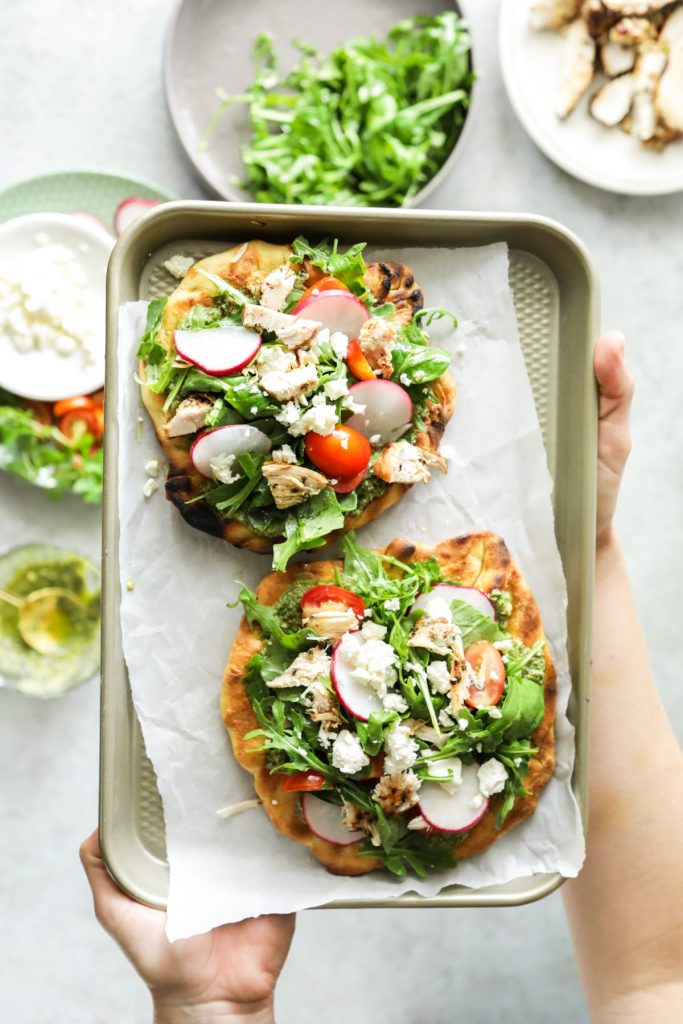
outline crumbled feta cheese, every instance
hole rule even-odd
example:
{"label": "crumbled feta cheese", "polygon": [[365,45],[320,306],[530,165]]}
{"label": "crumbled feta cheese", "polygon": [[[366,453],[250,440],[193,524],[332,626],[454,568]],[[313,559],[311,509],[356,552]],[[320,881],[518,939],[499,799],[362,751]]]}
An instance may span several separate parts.
{"label": "crumbled feta cheese", "polygon": [[253,405],[250,409],[250,413],[252,416],[256,416],[258,412],[258,407]]}
{"label": "crumbled feta cheese", "polygon": [[160,467],[158,459],[151,459],[145,463],[144,468],[146,474],[150,477],[155,478],[158,476]]}
{"label": "crumbled feta cheese", "polygon": [[391,775],[397,772],[401,772],[411,768],[417,759],[419,750],[417,742],[413,739],[409,728],[397,721],[387,732],[384,739],[384,764],[383,771],[385,775]]}
{"label": "crumbled feta cheese", "polygon": [[381,442],[381,435],[378,433],[370,436],[369,441],[372,446],[378,446]]}
{"label": "crumbled feta cheese", "polygon": [[490,718],[497,719],[502,718],[502,711],[498,707],[492,706],[494,707],[489,707],[485,708]]}
{"label": "crumbled feta cheese", "polygon": [[501,641],[495,641],[493,645],[496,649],[502,652],[508,652],[513,648],[513,643],[511,639],[506,639]]}
{"label": "crumbled feta cheese", "polygon": [[404,386],[408,386],[412,383],[411,382],[410,378],[404,373],[402,373],[399,378],[400,383],[404,385]]}
{"label": "crumbled feta cheese", "polygon": [[324,749],[328,749],[337,738],[338,734],[329,730],[325,730],[325,724],[323,723],[320,727],[318,734],[318,740],[320,744]]}
{"label": "crumbled feta cheese", "polygon": [[481,743],[477,743],[475,747],[476,752],[478,753],[482,753],[483,748]]}
{"label": "crumbled feta cheese", "polygon": [[478,809],[482,806],[484,798],[482,794],[480,793],[474,796],[469,802],[469,806],[473,809]]}
{"label": "crumbled feta cheese", "polygon": [[418,369],[415,373],[415,379],[418,383],[424,379],[424,372]]}
{"label": "crumbled feta cheese", "polygon": [[332,434],[337,425],[337,415],[335,406],[324,405],[314,405],[303,413],[298,420],[288,424],[289,433],[293,436],[299,436],[312,431],[324,436]]}
{"label": "crumbled feta cheese", "polygon": [[479,767],[477,774],[480,791],[484,796],[490,796],[503,790],[507,779],[507,773],[505,768],[496,758],[490,758]]}
{"label": "crumbled feta cheese", "polygon": [[348,348],[349,339],[346,335],[340,332],[333,332],[329,338],[329,342],[337,358],[342,361],[346,359]]}
{"label": "crumbled feta cheese", "polygon": [[230,484],[236,482],[239,478],[239,474],[231,472],[235,459],[235,454],[220,453],[222,454],[215,456],[209,460],[210,469],[215,480],[225,484]]}
{"label": "crumbled feta cheese", "polygon": [[340,442],[342,449],[347,450],[349,446],[349,434],[344,434],[341,438]]}
{"label": "crumbled feta cheese", "polygon": [[4,338],[21,354],[50,349],[63,358],[74,357],[84,369],[94,365],[103,352],[99,328],[101,317],[100,301],[96,293],[88,287],[86,273],[75,252],[60,243],[51,243],[48,236],[39,232],[33,237],[37,248],[4,263],[0,269],[0,321]]}
{"label": "crumbled feta cheese", "polygon": [[463,718],[458,718],[457,723],[460,731],[465,731],[468,727],[469,723],[467,719]]}
{"label": "crumbled feta cheese", "polygon": [[296,456],[292,448],[287,444],[283,444],[281,448],[275,449],[271,452],[271,460],[276,462],[290,464],[296,464],[297,460]]}
{"label": "crumbled feta cheese", "polygon": [[371,621],[369,621],[363,624],[361,631],[364,638],[368,640],[373,639],[383,639],[387,632],[387,627]]}
{"label": "crumbled feta cheese", "polygon": [[464,343],[460,343],[456,349],[456,355],[461,358],[465,355],[466,351],[466,346]]}
{"label": "crumbled feta cheese", "polygon": [[407,822],[407,828],[410,830],[416,830],[420,831],[429,829],[430,828],[429,824],[422,815],[416,815]]}
{"label": "crumbled feta cheese", "polygon": [[44,246],[48,244],[50,240],[48,235],[44,232],[38,232],[33,235],[33,241],[36,246]]}
{"label": "crumbled feta cheese", "polygon": [[158,484],[153,478],[149,478],[145,483],[142,490],[143,496],[147,498],[151,497],[159,488]]}
{"label": "crumbled feta cheese", "polygon": [[[397,680],[396,666],[398,659],[393,647],[377,638],[368,639],[363,635],[363,641],[345,644],[343,640],[335,656],[341,660],[349,674],[352,681],[373,691],[382,699]],[[362,635],[367,627],[363,626]]]}
{"label": "crumbled feta cheese", "polygon": [[450,673],[447,665],[445,661],[432,661],[427,668],[427,678],[433,691],[439,694],[447,694],[450,690],[451,684]]}
{"label": "crumbled feta cheese", "polygon": [[523,759],[521,757],[518,757],[514,758],[513,763],[515,767],[519,767],[522,763]]}
{"label": "crumbled feta cheese", "polygon": [[163,262],[164,268],[174,277],[180,281],[188,272],[195,262],[191,257],[187,257],[180,254],[176,254]]}
{"label": "crumbled feta cheese", "polygon": [[386,710],[394,711],[401,713],[407,711],[408,706],[403,696],[397,693],[388,693],[383,699],[383,705]]}
{"label": "crumbled feta cheese", "polygon": [[384,600],[384,608],[388,611],[399,611],[401,604],[400,599],[396,598]]}
{"label": "crumbled feta cheese", "polygon": [[369,759],[362,748],[359,738],[348,730],[344,729],[339,734],[333,743],[332,754],[332,763],[335,768],[347,774],[354,774],[370,763]]}
{"label": "crumbled feta cheese", "polygon": [[428,613],[431,618],[436,619],[441,619],[450,621],[452,617],[449,603],[444,599],[438,596],[430,597]]}
{"label": "crumbled feta cheese", "polygon": [[301,408],[294,402],[289,402],[283,406],[279,412],[274,414],[274,418],[281,424],[288,428],[288,429],[300,419],[301,415]]}
{"label": "crumbled feta cheese", "polygon": [[324,391],[327,397],[334,401],[338,400],[348,393],[349,390],[347,382],[343,377],[338,377],[327,382],[324,387]]}
{"label": "crumbled feta cheese", "polygon": [[297,364],[296,355],[279,345],[266,345],[261,347],[257,355],[251,365],[254,367],[262,374],[274,372],[284,373],[294,368]]}
{"label": "crumbled feta cheese", "polygon": [[348,393],[342,401],[342,408],[351,412],[352,413],[364,413],[366,409],[366,405],[354,401],[352,393]]}
{"label": "crumbled feta cheese", "polygon": [[449,729],[454,726],[453,720],[444,707],[439,713],[438,718],[440,723],[445,729]]}

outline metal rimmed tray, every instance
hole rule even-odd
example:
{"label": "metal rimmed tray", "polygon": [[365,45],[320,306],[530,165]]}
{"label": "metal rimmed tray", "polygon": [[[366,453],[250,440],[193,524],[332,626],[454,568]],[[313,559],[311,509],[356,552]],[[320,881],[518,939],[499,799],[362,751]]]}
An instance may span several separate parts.
{"label": "metal rimmed tray", "polygon": [[[161,262],[179,251],[197,258],[251,237],[284,243],[302,232],[312,239],[334,234],[343,244],[362,240],[385,247],[389,259],[392,246],[468,247],[503,241],[510,247],[510,275],[522,345],[536,403],[553,480],[556,535],[567,579],[569,660],[572,682],[569,715],[576,728],[577,757],[573,785],[586,823],[588,708],[594,555],[597,400],[592,368],[592,349],[599,316],[598,283],[589,259],[580,242],[559,224],[540,217],[478,213],[464,214],[443,211],[369,210],[186,202],[167,204],[145,216],[122,236],[113,251],[108,272],[106,437],[103,554],[103,627],[101,728],[100,835],[105,862],[118,885],[138,900],[160,908],[165,905],[168,883],[162,807],[131,700],[121,642],[118,549],[117,311],[121,303],[168,292],[175,286]],[[327,905],[335,907],[512,906],[541,898],[562,884],[560,874],[543,874],[477,890],[455,885],[430,898],[408,894],[384,901],[346,900]]]}

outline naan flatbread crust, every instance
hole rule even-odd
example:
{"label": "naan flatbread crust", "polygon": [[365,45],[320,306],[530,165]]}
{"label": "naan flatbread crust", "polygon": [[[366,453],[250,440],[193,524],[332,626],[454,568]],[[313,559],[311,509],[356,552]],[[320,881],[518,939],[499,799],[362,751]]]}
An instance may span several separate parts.
{"label": "naan flatbread crust", "polygon": [[[283,792],[282,785],[286,776],[268,773],[264,754],[254,750],[260,741],[244,741],[243,736],[259,726],[243,685],[246,662],[261,648],[260,633],[243,618],[229,656],[223,679],[220,703],[222,719],[230,736],[235,756],[240,765],[253,775],[255,789],[275,828],[286,837],[309,847],[314,856],[332,873],[344,875],[361,875],[384,867],[378,858],[357,856],[360,843],[336,846],[321,839],[311,832],[300,811],[299,794]],[[491,533],[481,532],[449,539],[436,545],[417,544],[398,538],[387,546],[385,553],[405,562],[424,560],[434,555],[447,577],[488,592],[495,588],[507,590],[512,594],[513,610],[507,626],[510,633],[529,647],[544,637],[539,611],[528,586],[502,539]],[[556,697],[556,674],[547,644],[545,650],[545,715],[531,739],[539,751],[530,761],[526,784],[529,796],[517,799],[501,830],[495,827],[496,797],[492,801],[492,807],[454,851],[459,860],[481,852],[534,812],[541,791],[554,771],[554,724]],[[290,584],[303,578],[311,578],[311,585],[333,579],[335,568],[341,568],[341,561],[328,560],[293,565],[284,573],[271,573],[262,580],[256,590],[259,600],[265,605],[273,605]]]}
{"label": "naan flatbread crust", "polygon": [[[206,501],[193,501],[207,480],[193,468],[189,453],[194,434],[169,437],[163,427],[173,417],[163,410],[165,396],[153,393],[143,383],[141,387],[142,399],[152,421],[157,438],[168,461],[166,495],[190,525],[211,535],[221,537],[236,546],[263,553],[272,551],[274,541],[257,533],[248,526],[233,519],[225,519]],[[174,331],[183,316],[196,304],[211,305],[214,293],[211,283],[199,270],[204,270],[227,281],[238,288],[252,289],[291,254],[291,247],[275,245],[261,241],[251,241],[199,261],[188,272],[167,303],[157,341],[170,353],[174,351],[173,340]],[[412,273],[403,263],[380,263],[368,264],[366,279],[368,288],[378,302],[390,301],[396,305],[395,322],[408,323],[423,304],[423,294]],[[437,401],[431,404],[423,447],[437,451],[447,424],[453,413],[456,391],[452,376],[447,372],[432,385]],[[410,485],[390,484],[381,496],[369,502],[361,512],[347,515],[343,532],[369,523],[399,501]],[[322,272],[305,261],[309,286],[322,276]],[[145,381],[145,362],[140,364],[140,380]],[[331,544],[338,534],[331,534],[326,541]]]}

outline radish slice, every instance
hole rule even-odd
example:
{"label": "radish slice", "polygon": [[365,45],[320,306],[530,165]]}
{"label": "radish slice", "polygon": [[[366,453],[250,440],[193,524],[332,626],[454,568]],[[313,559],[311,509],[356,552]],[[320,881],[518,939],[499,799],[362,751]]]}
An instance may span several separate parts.
{"label": "radish slice", "polygon": [[401,437],[412,426],[413,406],[411,398],[405,389],[391,381],[380,379],[359,381],[348,390],[355,402],[365,406],[365,412],[355,413],[344,425],[352,427],[374,443],[384,445]]}
{"label": "radish slice", "polygon": [[261,343],[260,337],[252,331],[238,325],[195,330],[175,330],[174,341],[177,352],[181,357],[197,366],[210,375],[223,376],[237,372],[249,363],[259,350]]}
{"label": "radish slice", "polygon": [[420,594],[413,605],[411,610],[420,609],[437,617],[444,617],[444,604],[450,616],[450,605],[453,600],[459,600],[469,604],[477,611],[495,621],[496,613],[493,604],[484,592],[475,588],[454,586],[445,584],[439,584],[426,594]]}
{"label": "radish slice", "polygon": [[126,228],[130,226],[137,219],[152,208],[160,204],[161,200],[139,197],[128,197],[121,202],[116,209],[114,216],[114,225],[117,235],[121,235]]}
{"label": "radish slice", "polygon": [[344,846],[357,842],[365,838],[365,834],[361,831],[349,831],[343,821],[341,806],[327,802],[309,793],[305,793],[302,798],[302,808],[307,823],[312,832],[320,838],[335,845]]}
{"label": "radish slice", "polygon": [[363,721],[368,721],[371,713],[383,710],[382,701],[376,693],[352,678],[352,666],[350,662],[359,646],[366,642],[359,630],[345,634],[334,649],[331,662],[331,679],[336,693],[341,703],[350,714]]}
{"label": "radish slice", "polygon": [[369,319],[369,314],[363,303],[352,293],[340,290],[330,289],[300,300],[291,313],[296,317],[305,313],[306,318],[320,322],[332,332],[340,332],[351,338],[357,338],[364,322]]}
{"label": "radish slice", "polygon": [[196,470],[208,478],[213,478],[210,461],[221,456],[238,456],[248,453],[266,454],[271,450],[271,439],[256,427],[244,424],[236,424],[219,427],[201,434],[195,441],[190,450],[190,458]]}
{"label": "radish slice", "polygon": [[73,211],[71,215],[87,221],[92,225],[96,225],[101,230],[111,236],[112,234],[111,230],[107,227],[103,221],[94,215],[86,211],[77,210],[79,211]]}
{"label": "radish slice", "polygon": [[489,799],[480,793],[477,772],[479,766],[476,763],[462,766],[462,780],[452,793],[443,784],[424,782],[419,791],[419,811],[431,827],[443,832],[458,833],[469,830],[481,820],[488,809]]}

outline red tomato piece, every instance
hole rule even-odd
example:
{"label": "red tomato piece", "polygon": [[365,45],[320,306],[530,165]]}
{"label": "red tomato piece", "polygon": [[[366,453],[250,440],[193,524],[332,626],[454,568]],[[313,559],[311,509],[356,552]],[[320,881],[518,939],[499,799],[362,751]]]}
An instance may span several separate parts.
{"label": "red tomato piece", "polygon": [[352,610],[360,621],[364,618],[365,606],[363,600],[357,595],[346,589],[333,584],[322,584],[314,587],[305,592],[301,598],[302,615],[307,616],[312,612],[326,605],[341,605]]}
{"label": "red tomato piece", "polygon": [[368,439],[351,427],[340,425],[329,435],[321,435],[314,432],[307,433],[305,437],[305,449],[307,457],[316,467],[332,478],[341,479],[352,477],[368,466],[371,455],[371,447]]}
{"label": "red tomato piece", "polygon": [[359,342],[355,339],[350,339],[348,344],[346,360],[348,368],[355,377],[359,380],[370,380],[375,379],[375,375],[371,367],[361,349]]}
{"label": "red tomato piece", "polygon": [[305,290],[301,297],[300,302],[322,291],[329,290],[338,290],[349,291],[348,287],[337,279],[328,275],[321,278]]}
{"label": "red tomato piece", "polygon": [[56,402],[53,409],[55,417],[59,419],[68,413],[75,410],[92,410],[95,406],[94,400],[88,396],[78,396]]}
{"label": "red tomato piece", "polygon": [[330,486],[337,494],[345,494],[350,492],[358,486],[366,476],[369,468],[369,464],[357,474],[351,477],[341,478],[332,478],[337,482],[331,482]]}
{"label": "red tomato piece", "polygon": [[481,689],[474,685],[470,686],[465,702],[471,708],[496,706],[501,697],[505,686],[506,676],[505,664],[500,653],[490,642],[482,640],[476,642],[469,647],[465,653],[465,657],[475,674],[484,683]]}
{"label": "red tomato piece", "polygon": [[89,434],[96,439],[102,437],[102,421],[101,410],[94,407],[89,409],[73,409],[61,417],[58,425],[60,430],[67,438],[72,439],[78,431]]}
{"label": "red tomato piece", "polygon": [[293,774],[286,777],[282,785],[283,792],[294,792],[315,791],[324,788],[325,784],[325,780],[323,776],[316,772],[312,771],[301,771]]}

